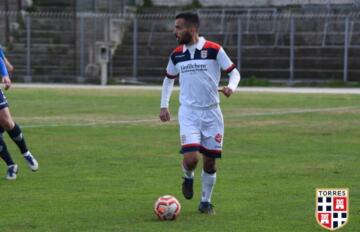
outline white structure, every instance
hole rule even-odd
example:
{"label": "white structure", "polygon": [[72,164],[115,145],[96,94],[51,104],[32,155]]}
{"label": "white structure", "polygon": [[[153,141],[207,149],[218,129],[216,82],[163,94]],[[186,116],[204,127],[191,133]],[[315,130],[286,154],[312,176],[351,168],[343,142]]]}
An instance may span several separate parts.
{"label": "white structure", "polygon": [[106,85],[108,80],[108,74],[107,76],[108,71],[107,67],[109,60],[109,48],[108,44],[102,42],[98,42],[96,43],[97,51],[97,61],[100,65],[101,67],[101,85]]}

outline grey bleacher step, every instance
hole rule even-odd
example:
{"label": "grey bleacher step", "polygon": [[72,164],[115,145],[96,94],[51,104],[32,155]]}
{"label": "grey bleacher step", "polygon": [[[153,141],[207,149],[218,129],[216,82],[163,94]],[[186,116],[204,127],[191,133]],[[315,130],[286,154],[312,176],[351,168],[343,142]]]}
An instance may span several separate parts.
{"label": "grey bleacher step", "polygon": [[[55,38],[59,40],[64,39],[65,39],[68,37],[75,38],[75,35],[73,30],[65,30],[61,31],[61,30],[56,31],[38,30],[31,30],[31,36],[34,38],[40,37],[41,38]],[[26,38],[27,34],[26,31],[21,31],[19,37],[21,37]]]}
{"label": "grey bleacher step", "polygon": [[49,33],[60,32],[72,31],[74,30],[74,26],[72,24],[74,20],[74,19],[51,20],[47,20],[45,21],[44,19],[40,21],[39,19],[35,19],[35,17],[32,18],[31,29],[33,31],[48,31]]}
{"label": "grey bleacher step", "polygon": [[74,11],[74,7],[66,5],[62,5],[64,6],[41,6],[36,8],[37,12],[72,12]]}
{"label": "grey bleacher step", "polygon": [[[60,53],[64,54],[65,51],[68,51],[74,48],[74,45],[70,44],[39,44],[36,46],[32,46],[31,48],[32,52],[47,52]],[[23,49],[25,45],[21,44],[13,44],[13,49],[14,51]]]}

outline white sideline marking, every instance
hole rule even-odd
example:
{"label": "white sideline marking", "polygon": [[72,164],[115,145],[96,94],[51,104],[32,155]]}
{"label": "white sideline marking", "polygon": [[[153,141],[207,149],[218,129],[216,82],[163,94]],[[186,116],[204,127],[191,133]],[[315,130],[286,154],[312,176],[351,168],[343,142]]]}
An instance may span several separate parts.
{"label": "white sideline marking", "polygon": [[[360,88],[320,88],[298,87],[242,87],[240,86],[237,90],[237,92],[257,92],[280,93],[297,93],[330,94],[360,94]],[[104,89],[109,90],[107,89],[112,89],[143,90],[154,90],[161,91],[162,86],[140,86],[118,85],[110,85],[106,86],[96,85],[87,85],[65,84],[13,84],[13,88],[30,88],[53,89]],[[175,86],[173,90],[179,90],[179,86]]]}
{"label": "white sideline marking", "polygon": [[[22,128],[31,128],[54,127],[75,127],[98,126],[106,126],[113,125],[128,124],[147,123],[151,122],[152,123],[160,123],[160,119],[153,118],[155,119],[147,119],[125,120],[119,120],[105,121],[107,120],[102,121],[83,123],[63,123],[45,124],[23,125]],[[249,117],[258,116],[264,116],[281,115],[292,114],[313,113],[322,112],[341,111],[345,111],[355,109],[360,109],[360,106],[351,106],[347,107],[339,107],[329,108],[307,109],[295,109],[287,111],[265,112],[247,113],[231,116],[229,118]],[[172,117],[171,123],[177,121],[177,117]]]}
{"label": "white sideline marking", "polygon": [[329,108],[309,109],[295,109],[287,111],[283,111],[267,112],[262,112],[246,114],[240,114],[237,116],[229,116],[232,118],[240,117],[259,116],[263,116],[280,115],[293,114],[312,113],[320,112],[339,111],[343,111],[355,109],[360,109],[360,106],[351,106],[347,107],[341,107]]}
{"label": "white sideline marking", "polygon": [[26,125],[20,126],[23,128],[31,128],[50,127],[77,127],[94,126],[105,125],[103,126],[122,124],[134,124],[139,123],[156,122],[160,122],[160,119],[140,119],[138,120],[125,120],[111,121],[107,121],[105,120],[101,122],[97,121],[98,122],[78,123],[66,123],[60,124],[62,123],[48,124],[42,124]]}

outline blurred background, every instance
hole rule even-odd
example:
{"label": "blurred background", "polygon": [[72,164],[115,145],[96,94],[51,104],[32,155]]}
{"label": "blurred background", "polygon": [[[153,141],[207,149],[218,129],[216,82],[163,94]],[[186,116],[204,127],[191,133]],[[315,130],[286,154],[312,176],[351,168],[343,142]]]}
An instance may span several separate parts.
{"label": "blurred background", "polygon": [[200,34],[222,45],[241,72],[243,83],[251,85],[267,85],[274,84],[287,85],[329,83],[345,84],[350,83],[360,84],[360,0],[354,0],[181,0],[177,1],[161,0],[0,0],[0,42],[7,57],[15,68],[12,78],[15,82],[34,83],[68,83],[91,84],[159,84],[163,79],[169,55],[177,44],[172,32],[176,13],[184,11],[196,11],[200,15],[201,23]]}

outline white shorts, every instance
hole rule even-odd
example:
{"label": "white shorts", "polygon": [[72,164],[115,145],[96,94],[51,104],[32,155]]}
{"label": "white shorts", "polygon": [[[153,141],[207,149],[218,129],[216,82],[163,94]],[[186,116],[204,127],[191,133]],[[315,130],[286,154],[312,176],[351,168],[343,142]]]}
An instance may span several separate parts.
{"label": "white shorts", "polygon": [[221,158],[224,130],[224,123],[222,114],[221,110],[219,106],[209,109],[196,109],[191,107],[185,106],[180,106],[178,116],[180,127],[181,151],[179,151],[183,154],[189,152],[198,151],[208,157]]}

